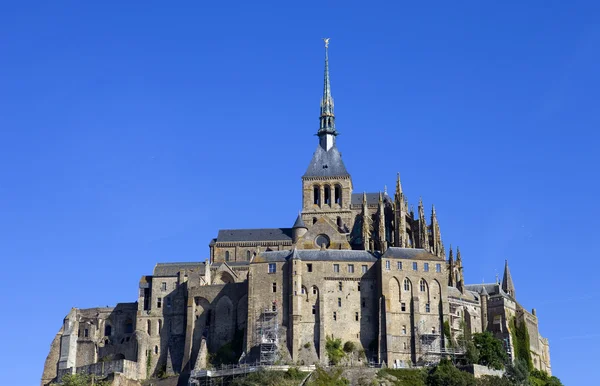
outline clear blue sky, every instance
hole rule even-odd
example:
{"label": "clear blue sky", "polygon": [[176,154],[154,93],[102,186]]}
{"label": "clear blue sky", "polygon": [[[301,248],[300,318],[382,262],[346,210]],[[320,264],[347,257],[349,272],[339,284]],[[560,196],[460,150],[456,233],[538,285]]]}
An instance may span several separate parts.
{"label": "clear blue sky", "polygon": [[584,384],[600,343],[597,275],[600,270],[597,247],[600,224],[598,166],[600,79],[600,3],[573,1],[486,1],[398,3],[330,1],[286,2],[121,2],[3,2],[0,11],[0,256],[2,262],[1,373],[3,385],[37,385],[51,341],[71,307],[95,307],[136,300],[139,276],[151,273],[156,262],[205,260],[209,242],[220,228],[291,226],[301,205],[300,179],[315,149],[323,65],[323,37],[331,37],[330,56],[332,89],[336,104],[338,143],[357,192],[392,189],[398,170],[411,203],[436,204],[444,242],[461,248],[468,282],[493,281],[508,258],[521,304],[538,310],[541,332],[550,339],[553,370],[567,385]]}

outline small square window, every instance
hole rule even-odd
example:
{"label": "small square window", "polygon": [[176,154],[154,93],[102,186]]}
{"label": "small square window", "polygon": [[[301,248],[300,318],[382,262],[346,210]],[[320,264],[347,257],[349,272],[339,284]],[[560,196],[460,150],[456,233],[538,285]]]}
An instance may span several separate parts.
{"label": "small square window", "polygon": [[166,282],[162,282],[161,285],[161,289],[162,291],[166,291],[167,289],[167,284]]}
{"label": "small square window", "polygon": [[412,264],[413,266],[413,271],[418,271],[418,267],[417,262],[413,262]]}
{"label": "small square window", "polygon": [[334,264],[333,267],[334,272],[339,273],[339,264]]}
{"label": "small square window", "polygon": [[272,292],[275,293],[277,292],[277,283],[275,282],[273,283],[272,284]]}
{"label": "small square window", "polygon": [[313,268],[312,264],[307,264],[307,270],[308,272],[312,272],[312,268]]}
{"label": "small square window", "polygon": [[269,263],[268,268],[268,273],[276,273],[276,263]]}
{"label": "small square window", "polygon": [[341,298],[338,298],[338,307],[341,307],[342,302]]}
{"label": "small square window", "polygon": [[424,271],[427,272],[429,271],[429,263],[424,263]]}
{"label": "small square window", "polygon": [[163,298],[159,297],[157,299],[157,308],[161,308],[162,306],[162,299]]}
{"label": "small square window", "polygon": [[336,321],[337,319],[337,313],[335,312],[333,312],[333,320]]}
{"label": "small square window", "polygon": [[401,311],[404,312],[406,311],[406,303],[402,302],[401,305]]}
{"label": "small square window", "polygon": [[390,270],[391,268],[391,263],[388,259],[385,263],[386,270]]}
{"label": "small square window", "polygon": [[402,262],[397,262],[397,268],[400,272],[402,269]]}
{"label": "small square window", "polygon": [[353,264],[349,264],[348,267],[348,273],[354,273],[354,266]]}
{"label": "small square window", "polygon": [[441,271],[441,264],[436,264],[436,272],[440,273]]}
{"label": "small square window", "polygon": [[362,273],[365,274],[367,273],[368,267],[367,265],[362,265]]}

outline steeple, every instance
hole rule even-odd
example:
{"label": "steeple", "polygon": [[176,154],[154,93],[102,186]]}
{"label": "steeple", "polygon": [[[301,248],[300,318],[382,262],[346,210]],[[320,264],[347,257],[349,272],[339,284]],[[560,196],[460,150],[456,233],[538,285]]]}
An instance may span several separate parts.
{"label": "steeple", "polygon": [[511,296],[516,299],[515,292],[514,284],[512,279],[508,265],[508,260],[505,260],[505,265],[503,278],[502,283],[502,288],[505,292]]}
{"label": "steeple", "polygon": [[361,215],[362,219],[362,227],[361,231],[362,235],[362,242],[364,250],[371,250],[371,246],[372,224],[371,219],[368,210],[366,193],[363,193],[362,211]]}
{"label": "steeple", "polygon": [[443,257],[445,254],[443,244],[441,238],[441,234],[439,225],[436,213],[435,208],[432,204],[431,221],[431,230],[433,242],[432,249],[432,253],[438,256]]}
{"label": "steeple", "polygon": [[408,205],[404,196],[400,180],[400,173],[397,173],[396,190],[394,198],[394,245],[397,247],[401,247],[405,248],[409,247],[408,236],[406,229],[406,220]]}
{"label": "steeple", "polygon": [[430,250],[429,245],[429,241],[427,225],[425,218],[424,209],[423,205],[422,198],[420,198],[418,207],[419,223],[419,247],[428,251]]}
{"label": "steeple", "polygon": [[325,59],[324,82],[323,96],[322,97],[320,107],[320,127],[317,133],[319,137],[320,146],[325,150],[328,151],[335,145],[335,138],[338,134],[335,128],[334,103],[331,93],[330,80],[328,62],[328,53],[329,37],[324,39],[325,45]]}
{"label": "steeple", "polygon": [[386,251],[387,247],[386,233],[385,222],[385,210],[382,193],[380,191],[379,195],[378,206],[378,238],[379,250],[383,253]]}

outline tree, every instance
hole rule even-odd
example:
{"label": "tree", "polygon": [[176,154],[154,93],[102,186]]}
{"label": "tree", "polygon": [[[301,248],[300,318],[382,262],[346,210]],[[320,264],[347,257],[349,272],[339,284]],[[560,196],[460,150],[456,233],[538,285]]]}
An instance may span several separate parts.
{"label": "tree", "polygon": [[477,333],[473,335],[473,342],[476,348],[479,352],[479,359],[478,364],[487,366],[491,368],[499,370],[504,368],[504,364],[507,362],[508,358],[501,341],[495,338],[490,332],[487,331],[482,333]]}
{"label": "tree", "polygon": [[513,364],[508,364],[506,370],[506,377],[515,385],[519,386],[524,385],[528,385],[529,373],[527,362],[520,358],[516,358]]}
{"label": "tree", "polygon": [[461,371],[452,365],[450,361],[443,359],[437,366],[433,367],[427,376],[426,381],[426,386],[476,386],[476,381],[472,374]]}
{"label": "tree", "polygon": [[345,355],[344,351],[342,349],[342,342],[340,338],[326,337],[326,350],[329,360],[333,365],[337,365]]}

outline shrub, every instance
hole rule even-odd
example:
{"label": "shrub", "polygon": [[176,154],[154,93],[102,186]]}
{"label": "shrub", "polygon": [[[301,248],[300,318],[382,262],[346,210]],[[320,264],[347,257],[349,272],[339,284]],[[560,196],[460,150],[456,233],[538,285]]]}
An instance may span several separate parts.
{"label": "shrub", "polygon": [[341,339],[330,337],[326,337],[326,350],[329,360],[331,364],[336,365],[344,358],[345,354],[341,347],[342,345]]}
{"label": "shrub", "polygon": [[499,370],[504,368],[504,364],[508,361],[508,357],[501,341],[495,338],[491,333],[486,331],[482,333],[477,333],[473,335],[473,343],[475,347],[479,352],[479,357],[478,364],[487,366],[491,368]]}
{"label": "shrub", "polygon": [[354,343],[350,341],[345,342],[343,349],[345,353],[351,353],[355,351],[356,347]]}
{"label": "shrub", "polygon": [[431,369],[426,379],[426,385],[431,386],[476,386],[476,382],[474,377],[472,374],[461,371],[452,365],[450,361],[446,360],[442,360],[439,364]]}
{"label": "shrub", "polygon": [[324,369],[318,366],[313,374],[312,380],[309,384],[309,386],[346,386],[351,384],[346,378],[341,377],[343,370],[339,368],[334,369],[328,372]]}
{"label": "shrub", "polygon": [[309,349],[311,347],[311,343],[310,342],[306,342],[308,343],[305,343],[303,347],[306,349]]}

